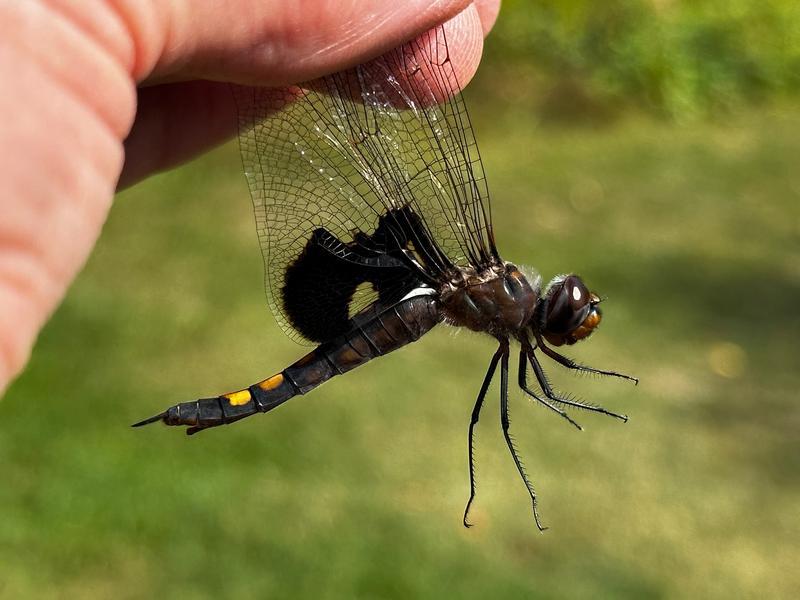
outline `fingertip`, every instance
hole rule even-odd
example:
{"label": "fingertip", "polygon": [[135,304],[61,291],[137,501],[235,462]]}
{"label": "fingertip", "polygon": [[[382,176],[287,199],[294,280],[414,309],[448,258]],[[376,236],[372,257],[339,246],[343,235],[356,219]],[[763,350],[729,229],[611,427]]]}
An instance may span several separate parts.
{"label": "fingertip", "polygon": [[501,5],[501,0],[473,0],[473,5],[477,11],[480,19],[483,35],[486,36],[492,29],[497,19]]}
{"label": "fingertip", "polygon": [[450,58],[456,77],[461,88],[465,87],[475,74],[478,68],[481,59],[483,48],[483,30],[481,18],[475,6],[472,5],[445,23],[444,26]]}

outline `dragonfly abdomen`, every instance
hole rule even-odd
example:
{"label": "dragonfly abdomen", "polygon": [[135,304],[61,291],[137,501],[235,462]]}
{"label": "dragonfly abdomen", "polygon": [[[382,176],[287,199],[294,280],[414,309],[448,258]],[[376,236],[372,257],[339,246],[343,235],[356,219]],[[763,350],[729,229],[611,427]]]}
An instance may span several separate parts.
{"label": "dragonfly abdomen", "polygon": [[346,333],[320,346],[284,370],[281,375],[290,382],[296,393],[305,394],[334,376],[345,373],[373,359],[384,355],[417,340],[439,322],[438,302],[428,294],[407,298],[388,308],[371,309],[351,320],[354,326]]}
{"label": "dragonfly abdomen", "polygon": [[294,396],[307,393],[333,377],[417,340],[440,321],[440,311],[437,297],[425,289],[389,307],[372,306],[352,319],[352,328],[347,332],[321,345],[279,373],[247,388],[216,397],[181,403],[156,416],[136,424],[137,426],[161,420],[168,425],[184,425],[189,427],[187,433],[192,434],[204,429],[234,422],[257,413],[270,411]]}

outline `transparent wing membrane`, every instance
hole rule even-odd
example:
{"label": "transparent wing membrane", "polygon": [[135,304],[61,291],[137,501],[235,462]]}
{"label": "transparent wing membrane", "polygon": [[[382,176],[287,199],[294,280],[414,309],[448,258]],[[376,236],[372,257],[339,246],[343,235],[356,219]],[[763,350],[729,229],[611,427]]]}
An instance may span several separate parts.
{"label": "transparent wing membrane", "polygon": [[422,282],[436,280],[455,266],[484,266],[498,260],[493,241],[488,193],[477,146],[450,58],[441,26],[369,63],[289,89],[234,87],[239,112],[241,153],[252,198],[264,262],[269,304],[283,329],[295,340],[321,342],[337,328],[314,330],[313,319],[330,319],[335,312],[338,324],[380,298],[388,301]]}

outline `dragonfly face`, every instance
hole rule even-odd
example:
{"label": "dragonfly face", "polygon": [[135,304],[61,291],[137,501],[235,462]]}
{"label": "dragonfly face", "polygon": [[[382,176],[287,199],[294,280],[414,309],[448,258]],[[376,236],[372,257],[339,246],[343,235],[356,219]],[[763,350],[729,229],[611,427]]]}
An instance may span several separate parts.
{"label": "dragonfly face", "polygon": [[[580,365],[549,347],[573,344],[591,334],[601,319],[597,299],[575,275],[557,278],[541,293],[539,276],[526,278],[518,268],[502,259],[496,247],[488,187],[475,137],[450,57],[444,27],[438,27],[368,63],[288,89],[234,87],[240,126],[240,148],[251,194],[264,263],[268,302],[281,328],[295,340],[317,346],[284,370],[244,389],[176,405],[136,425],[156,422],[187,427],[191,434],[271,410],[295,396],[305,394],[330,379],[416,340],[442,322],[488,334],[498,343],[474,405],[469,428],[470,495],[463,524],[475,493],[472,434],[493,376],[499,369],[501,421],[504,437],[530,497],[537,526],[542,528],[536,508],[536,495],[520,461],[509,432],[508,387],[510,344],[519,344],[518,386],[529,396],[579,428],[566,410],[581,409],[626,420],[626,416],[558,394],[550,385],[540,363],[540,354],[574,371],[629,378],[621,374]],[[527,376],[532,368],[538,387],[528,387]]]}
{"label": "dragonfly face", "polygon": [[537,308],[537,322],[542,336],[554,346],[571,345],[589,336],[600,323],[602,315],[598,306],[601,300],[595,293],[591,292],[579,277],[574,275],[556,277],[549,285],[542,301]]}

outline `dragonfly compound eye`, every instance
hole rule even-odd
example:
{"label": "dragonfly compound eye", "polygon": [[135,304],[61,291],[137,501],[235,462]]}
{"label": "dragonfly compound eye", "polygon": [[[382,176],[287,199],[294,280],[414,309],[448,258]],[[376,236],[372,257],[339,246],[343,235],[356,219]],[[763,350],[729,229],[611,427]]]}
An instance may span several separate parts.
{"label": "dragonfly compound eye", "polygon": [[547,291],[542,333],[547,340],[554,345],[559,346],[565,344],[570,345],[589,336],[599,323],[601,319],[601,313],[597,305],[600,300],[595,294],[591,293],[579,277],[575,275],[569,275],[562,278],[558,278],[552,282]]}

